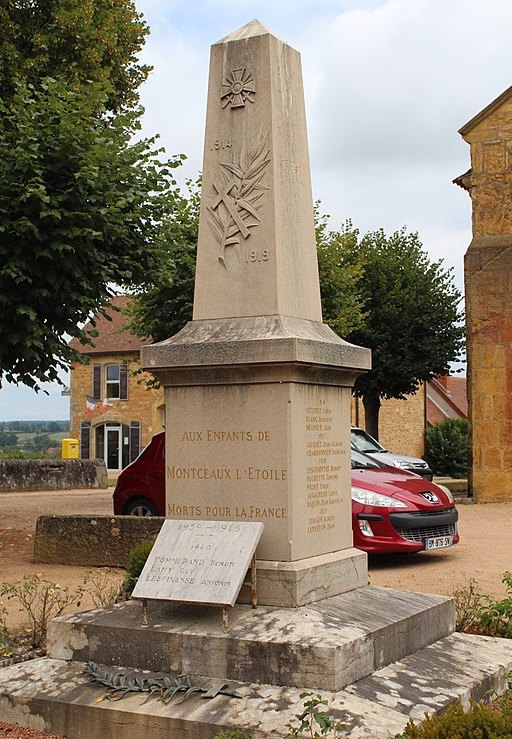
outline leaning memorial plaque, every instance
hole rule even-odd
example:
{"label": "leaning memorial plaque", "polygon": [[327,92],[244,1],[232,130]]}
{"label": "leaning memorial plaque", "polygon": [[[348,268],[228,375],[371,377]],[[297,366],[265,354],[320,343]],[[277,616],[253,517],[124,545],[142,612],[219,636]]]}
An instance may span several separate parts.
{"label": "leaning memorial plaque", "polygon": [[164,523],[132,594],[133,598],[143,600],[165,600],[208,605],[230,606],[234,605],[254,555],[263,530],[263,524],[256,522],[236,522],[209,520],[177,520],[167,519]]}

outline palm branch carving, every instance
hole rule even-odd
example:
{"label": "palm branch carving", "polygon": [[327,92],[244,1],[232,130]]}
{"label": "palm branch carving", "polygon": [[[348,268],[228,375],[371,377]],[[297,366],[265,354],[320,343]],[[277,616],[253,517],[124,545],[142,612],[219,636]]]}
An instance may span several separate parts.
{"label": "palm branch carving", "polygon": [[269,189],[263,182],[270,159],[270,150],[268,144],[268,134],[260,131],[254,143],[248,148],[244,140],[241,148],[238,162],[220,163],[219,175],[213,182],[215,194],[213,202],[208,208],[208,221],[220,248],[218,257],[221,264],[228,269],[225,257],[227,247],[234,247],[239,259],[241,240],[249,238],[252,229],[260,223],[259,211],[263,205],[262,198],[265,191]]}

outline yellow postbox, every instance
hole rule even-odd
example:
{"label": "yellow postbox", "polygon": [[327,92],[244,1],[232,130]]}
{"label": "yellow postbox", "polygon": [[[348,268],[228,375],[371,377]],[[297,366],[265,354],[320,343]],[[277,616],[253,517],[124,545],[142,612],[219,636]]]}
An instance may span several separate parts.
{"label": "yellow postbox", "polygon": [[64,438],[61,442],[61,455],[62,459],[79,459],[79,443],[77,439],[68,438]]}

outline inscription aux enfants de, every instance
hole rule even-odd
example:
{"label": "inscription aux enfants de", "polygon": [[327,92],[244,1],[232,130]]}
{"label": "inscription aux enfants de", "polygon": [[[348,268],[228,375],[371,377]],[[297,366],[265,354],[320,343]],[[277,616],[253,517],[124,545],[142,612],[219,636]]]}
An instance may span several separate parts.
{"label": "inscription aux enfants de", "polygon": [[[257,490],[265,490],[274,485],[288,484],[289,474],[287,467],[266,467],[259,461],[261,450],[273,445],[272,433],[266,429],[225,429],[197,427],[183,430],[179,441],[186,447],[197,448],[198,456],[202,456],[198,451],[205,446],[224,448],[226,444],[247,447],[250,457],[254,452],[254,461],[240,466],[218,463],[213,466],[200,466],[167,464],[167,479],[175,484],[188,481],[198,482],[221,481],[226,483],[256,486],[252,491],[257,497],[249,504],[226,504],[211,500],[210,505],[167,503],[167,516],[182,516],[194,518],[206,517],[263,520],[288,518],[287,507],[258,503]],[[306,407],[304,422],[305,436],[304,499],[308,512],[305,533],[312,534],[333,528],[338,507],[341,503],[339,484],[341,457],[345,452],[334,428],[332,411],[323,400],[317,407]]]}

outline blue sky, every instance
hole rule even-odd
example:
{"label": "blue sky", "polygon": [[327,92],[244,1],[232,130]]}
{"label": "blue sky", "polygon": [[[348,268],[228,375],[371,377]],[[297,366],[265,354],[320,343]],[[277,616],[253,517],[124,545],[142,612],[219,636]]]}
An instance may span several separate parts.
{"label": "blue sky", "polygon": [[[255,17],[300,52],[302,57],[314,198],[321,199],[323,211],[331,214],[334,227],[349,217],[362,233],[382,227],[389,233],[404,226],[418,232],[432,259],[444,259],[446,267],[453,267],[457,284],[462,288],[463,257],[471,238],[471,212],[469,196],[451,181],[469,168],[469,148],[456,131],[512,83],[512,3],[508,0],[395,0],[380,1],[364,0],[243,0],[185,1],[179,0],[135,0],[153,31],[142,54],[155,68],[141,94],[145,108],[144,131],[148,136],[158,132],[168,154],[184,153],[188,156],[180,177],[195,177],[201,169],[209,52],[210,45]],[[0,420],[68,418],[69,402],[51,385],[49,397],[26,388],[6,387],[0,391]]]}

